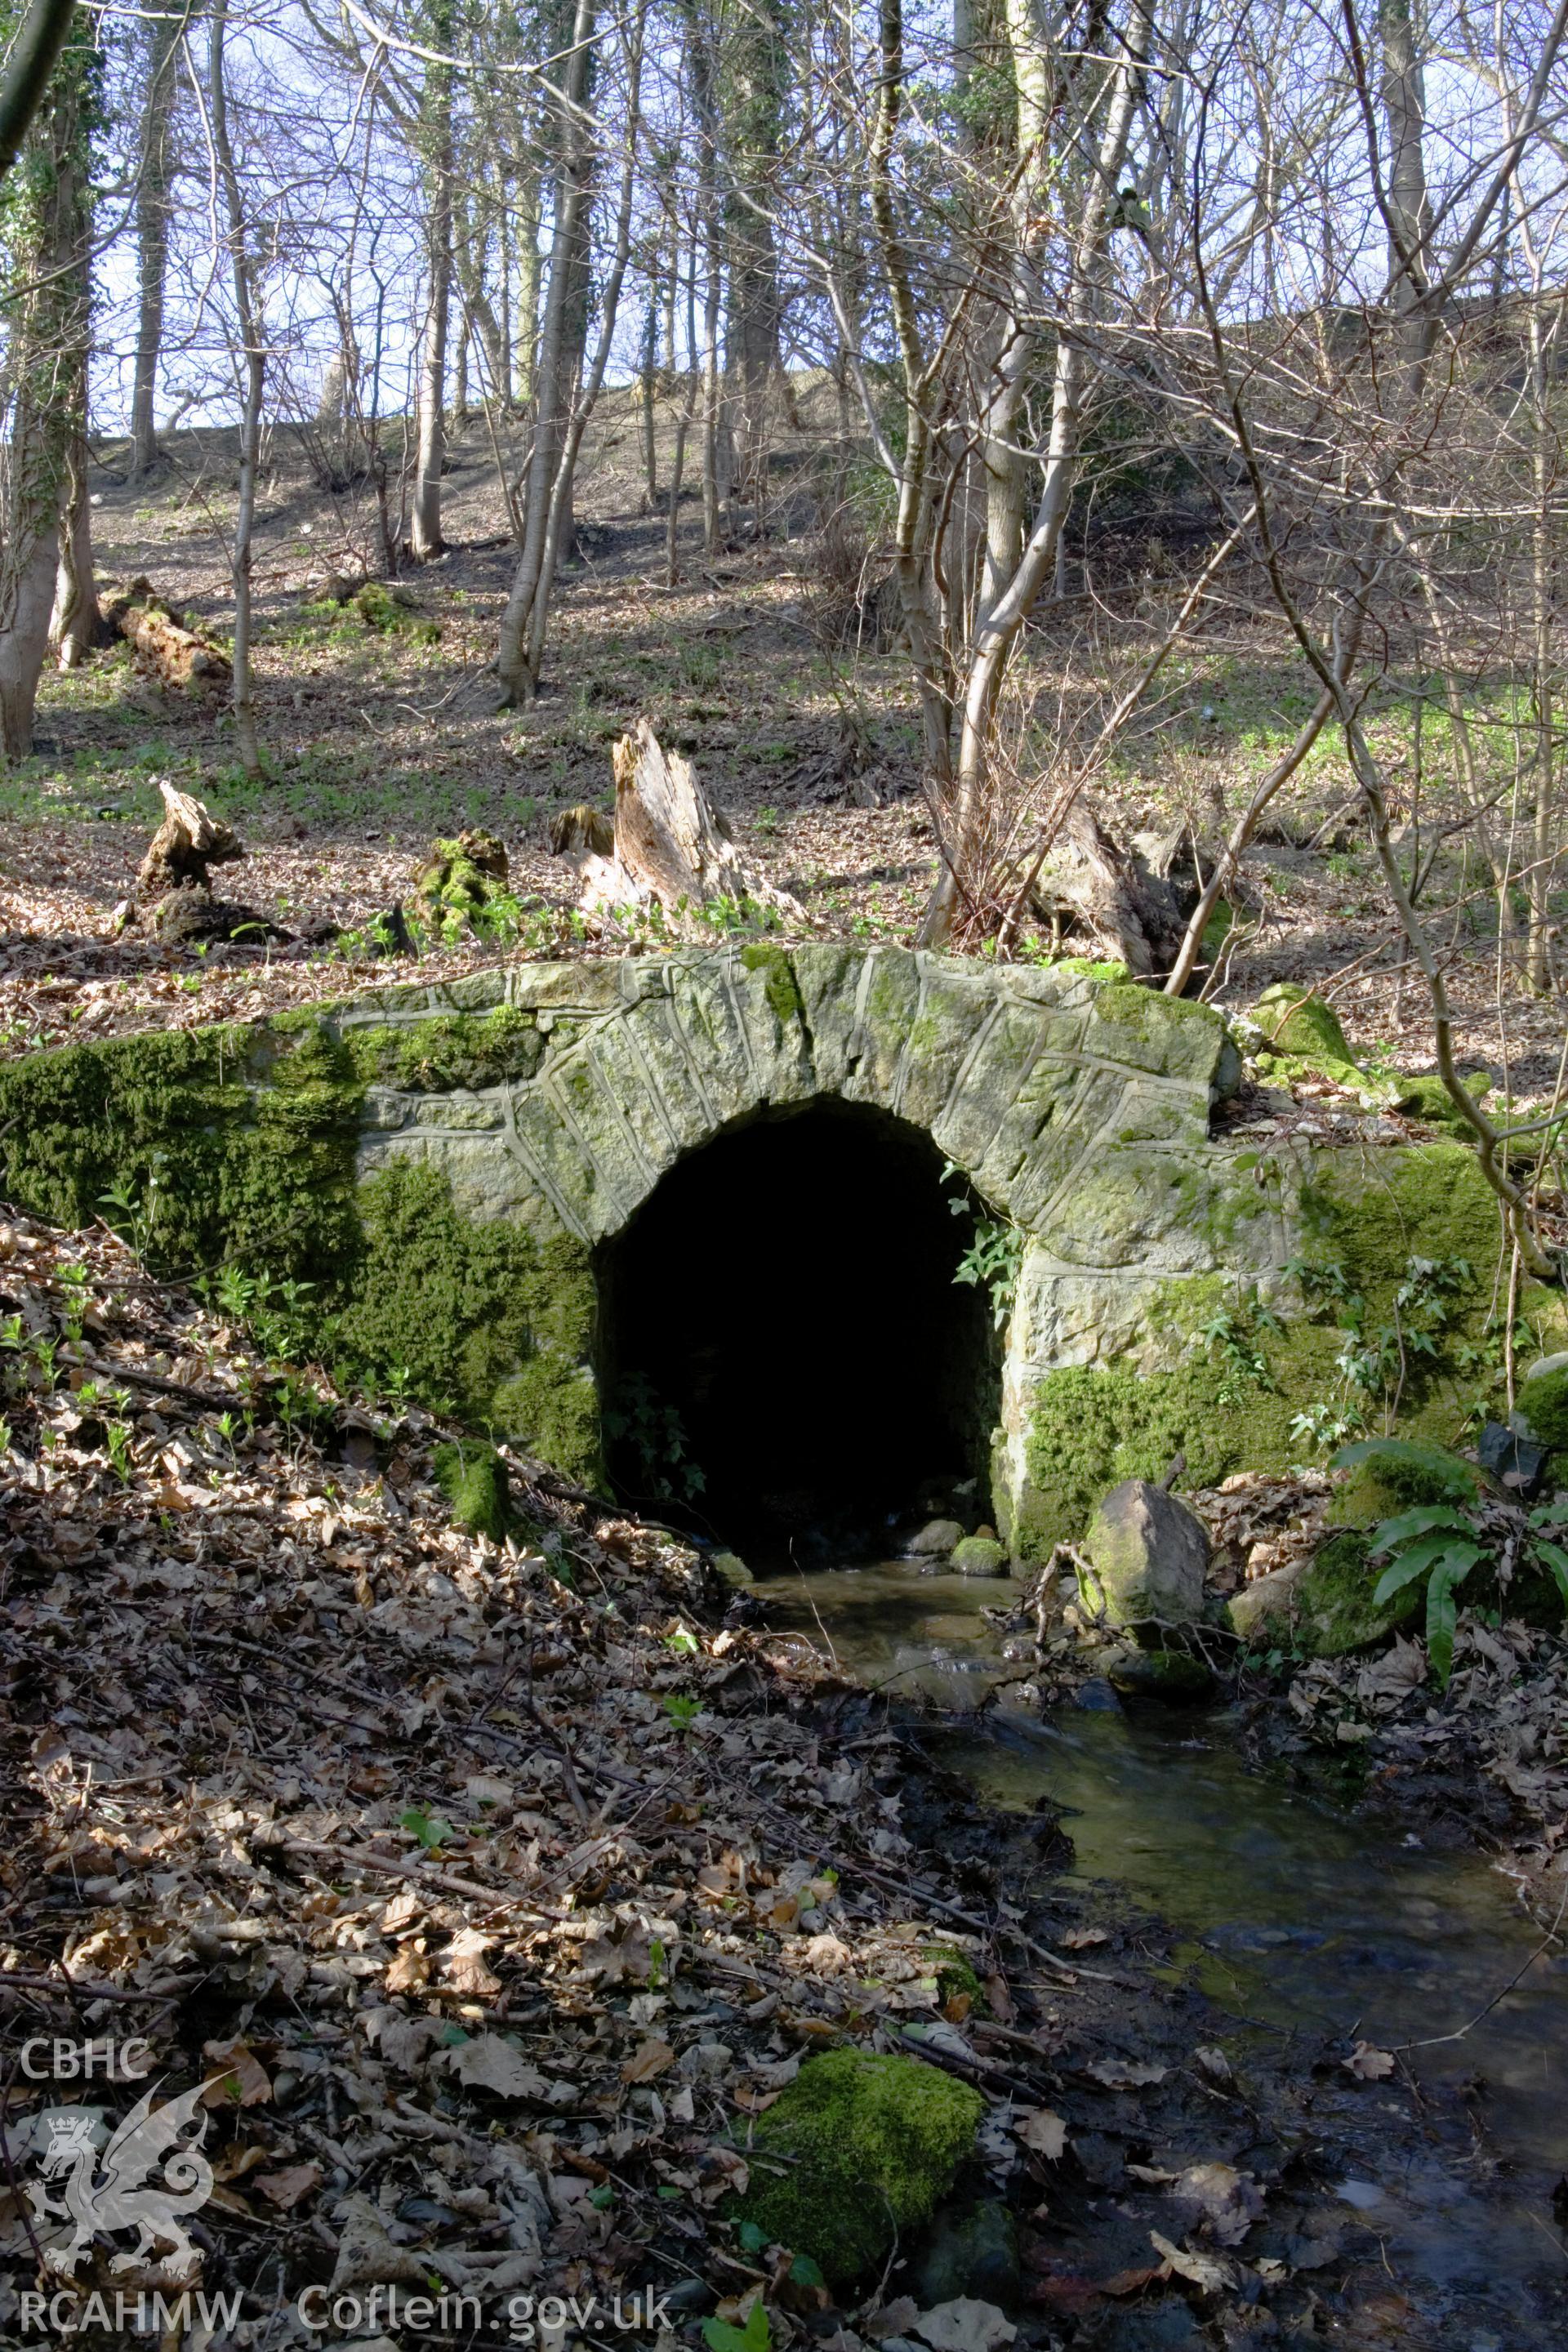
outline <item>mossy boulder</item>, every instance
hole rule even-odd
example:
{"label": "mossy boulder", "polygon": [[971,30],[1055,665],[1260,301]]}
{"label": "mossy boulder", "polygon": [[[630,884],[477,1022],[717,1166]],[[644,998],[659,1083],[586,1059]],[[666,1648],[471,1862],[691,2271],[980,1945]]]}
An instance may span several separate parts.
{"label": "mossy boulder", "polygon": [[1299,1646],[1317,1656],[1335,1657],[1374,1646],[1425,1612],[1425,1585],[1419,1579],[1400,1590],[1380,1607],[1372,1597],[1385,1562],[1370,1559],[1370,1537],[1366,1532],[1346,1528],[1329,1537],[1295,1586],[1294,1601]]}
{"label": "mossy boulder", "polygon": [[[1446,1129],[1463,1139],[1473,1140],[1473,1132],[1453,1102],[1440,1076],[1434,1074],[1397,1079],[1390,1108]],[[1465,1079],[1467,1091],[1479,1103],[1493,1090],[1489,1079]]]}
{"label": "mossy boulder", "polygon": [[912,1558],[937,1559],[952,1555],[956,1548],[965,1538],[962,1524],[955,1519],[937,1518],[928,1522],[910,1539],[905,1548],[907,1556]]}
{"label": "mossy boulder", "polygon": [[1439,1446],[1415,1440],[1372,1440],[1343,1448],[1334,1458],[1334,1465],[1348,1474],[1325,1510],[1325,1524],[1331,1528],[1367,1529],[1401,1512],[1417,1507],[1474,1502],[1478,1493],[1478,1479],[1471,1466]]}
{"label": "mossy boulder", "polygon": [[979,1578],[1001,1577],[1007,1573],[1009,1564],[1006,1548],[996,1538],[975,1535],[964,1538],[954,1547],[952,1556],[952,1569],[962,1576]]}
{"label": "mossy boulder", "polygon": [[753,1572],[740,1556],[727,1549],[710,1554],[708,1566],[723,1585],[733,1591],[745,1591],[754,1586],[756,1580]]}
{"label": "mossy boulder", "polygon": [[1322,1077],[1356,1095],[1367,1108],[1391,1107],[1397,1094],[1394,1082],[1371,1076],[1355,1059],[1338,1017],[1325,1001],[1289,982],[1279,982],[1265,991],[1253,1009],[1252,1021],[1262,1038],[1251,1050],[1268,1077],[1282,1079]]}
{"label": "mossy boulder", "polygon": [[506,1465],[493,1448],[458,1442],[439,1444],[435,1450],[434,1467],[437,1482],[451,1505],[454,1524],[470,1533],[482,1534],[497,1544],[503,1542],[512,1525]]}
{"label": "mossy boulder", "polygon": [[1129,1644],[1120,1647],[1100,1661],[1105,1675],[1114,1689],[1125,1696],[1149,1698],[1175,1705],[1198,1703],[1212,1696],[1215,1685],[1213,1671],[1201,1657],[1178,1649],[1144,1650]]}
{"label": "mossy boulder", "polygon": [[1337,1015],[1326,1002],[1292,982],[1278,982],[1266,989],[1257,1002],[1253,1017],[1264,1032],[1269,1046],[1279,1055],[1306,1059],[1317,1057],[1342,1066],[1354,1066],[1354,1057]]}
{"label": "mossy boulder", "polygon": [[1086,1601],[1111,1625],[1129,1626],[1142,1623],[1186,1624],[1201,1619],[1209,1543],[1203,1527],[1184,1507],[1162,1487],[1143,1479],[1130,1479],[1121,1483],[1101,1499],[1083,1542],[1089,1573],[1079,1573]]}
{"label": "mossy boulder", "polygon": [[1568,1450],[1568,1364],[1549,1360],[1542,1367],[1529,1373],[1518,1392],[1519,1410],[1536,1441],[1554,1452]]}
{"label": "mossy boulder", "polygon": [[752,2221],[772,2241],[813,2258],[834,2285],[848,2285],[883,2260],[892,2245],[928,2221],[973,2147],[986,2105],[980,2092],[917,2059],[843,2048],[808,2059],[778,2100],[749,2126],[749,2184],[734,2206],[735,2219]]}

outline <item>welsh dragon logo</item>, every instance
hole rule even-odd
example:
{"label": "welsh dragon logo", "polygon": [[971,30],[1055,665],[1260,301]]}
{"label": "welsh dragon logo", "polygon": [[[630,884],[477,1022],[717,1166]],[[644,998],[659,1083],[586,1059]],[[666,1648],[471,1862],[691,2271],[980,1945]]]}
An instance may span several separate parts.
{"label": "welsh dragon logo", "polygon": [[74,2275],[96,2232],[138,2231],[137,2245],[111,2259],[110,2271],[121,2273],[150,2262],[158,2244],[171,2249],[161,2265],[174,2282],[191,2277],[201,2260],[180,2219],[201,2209],[214,2189],[213,2168],[199,2149],[209,2120],[203,2107],[204,2084],[154,2108],[151,2087],[119,2125],[100,2155],[93,2146],[94,2114],[82,2109],[57,2110],[47,2116],[48,2138],[40,2163],[46,2184],[63,2183],[59,2196],[50,2196],[47,2186],[29,2185],[28,2195],[36,2219],[46,2225],[63,2224],[71,2234],[45,2247],[45,2263],[58,2273]]}

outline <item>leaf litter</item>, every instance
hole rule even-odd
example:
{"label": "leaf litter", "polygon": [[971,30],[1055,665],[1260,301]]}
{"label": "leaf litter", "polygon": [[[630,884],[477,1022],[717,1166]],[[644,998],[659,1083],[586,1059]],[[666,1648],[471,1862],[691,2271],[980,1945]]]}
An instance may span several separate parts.
{"label": "leaf litter", "polygon": [[[1005,2200],[1023,2221],[1016,2334],[1026,2346],[1074,2341],[1113,2305],[1187,2296],[1207,2325],[1267,2305],[1289,2333],[1335,2306],[1331,2268],[1355,2231],[1310,2153],[1336,2095],[1307,2064],[1232,2067],[1195,1993],[1127,1974],[1129,1931],[1056,1887],[1034,1825],[1005,1824],[922,1755],[908,1724],[799,1642],[743,1624],[692,1545],[598,1504],[564,1497],[537,1463],[508,1455],[521,1531],[500,1545],[456,1528],[432,1472],[440,1419],[342,1397],[322,1374],[267,1363],[232,1324],[149,1273],[106,1229],[68,1236],[0,1215],[0,1643],[9,1832],[0,1861],[0,1999],[7,2037],[142,2035],[163,2095],[203,2084],[213,2195],[191,2224],[203,2285],[240,2298],[217,2347],[316,2341],[299,2315],[302,2289],[446,2288],[503,2314],[512,2296],[649,2294],[647,2340],[768,2352],[812,2336],[835,2352],[915,2338],[933,2352],[1001,2347],[1016,2324],[984,2296],[910,2297],[911,2247],[850,2311],[837,2308],[808,2250],[753,2245],[728,2210],[748,2179],[748,2131],[816,2051],[844,2042],[910,2054],[979,2084],[989,2105],[966,2194]],[[10,2066],[0,2119],[0,2329],[9,2327],[58,2227],[31,2212],[25,2182],[48,2108],[131,2105],[137,2085],[31,2081]],[[102,2241],[67,2297],[125,2283]],[[956,1955],[986,1992],[953,2000],[940,1980]],[[1109,1944],[1123,1966],[1089,1970],[1075,1953]],[[1158,1960],[1160,1932],[1142,1922],[1131,1941]]]}

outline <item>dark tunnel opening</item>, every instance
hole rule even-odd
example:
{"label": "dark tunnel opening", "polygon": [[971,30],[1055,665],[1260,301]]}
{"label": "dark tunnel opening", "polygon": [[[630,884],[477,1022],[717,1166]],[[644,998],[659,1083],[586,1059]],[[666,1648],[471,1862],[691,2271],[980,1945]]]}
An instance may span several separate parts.
{"label": "dark tunnel opening", "polygon": [[864,1558],[886,1549],[891,1524],[936,1510],[988,1509],[987,1452],[998,1405],[998,1357],[985,1291],[954,1280],[973,1227],[952,1205],[965,1195],[942,1181],[943,1159],[926,1133],[876,1109],[829,1101],[730,1129],[674,1167],[627,1227],[603,1248],[599,1269],[601,1376],[609,1473],[626,1501],[684,1521],[762,1560]]}

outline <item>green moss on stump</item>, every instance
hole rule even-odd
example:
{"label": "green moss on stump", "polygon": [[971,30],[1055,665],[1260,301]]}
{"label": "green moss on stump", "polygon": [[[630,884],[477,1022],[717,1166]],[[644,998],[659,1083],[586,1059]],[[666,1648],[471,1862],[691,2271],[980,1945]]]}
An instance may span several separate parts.
{"label": "green moss on stump", "polygon": [[846,2047],[808,2059],[786,2091],[750,2127],[748,2190],[734,2205],[735,2218],[753,2221],[769,2239],[814,2258],[834,2284],[848,2284],[883,2259],[895,2240],[927,2221],[973,2147],[986,2105],[978,2091],[920,2061],[896,2054],[873,2055]]}
{"label": "green moss on stump", "polygon": [[454,1524],[467,1531],[484,1535],[499,1545],[505,1538],[512,1525],[506,1466],[493,1448],[458,1443],[441,1444],[435,1450],[433,1465],[437,1483],[451,1503]]}

